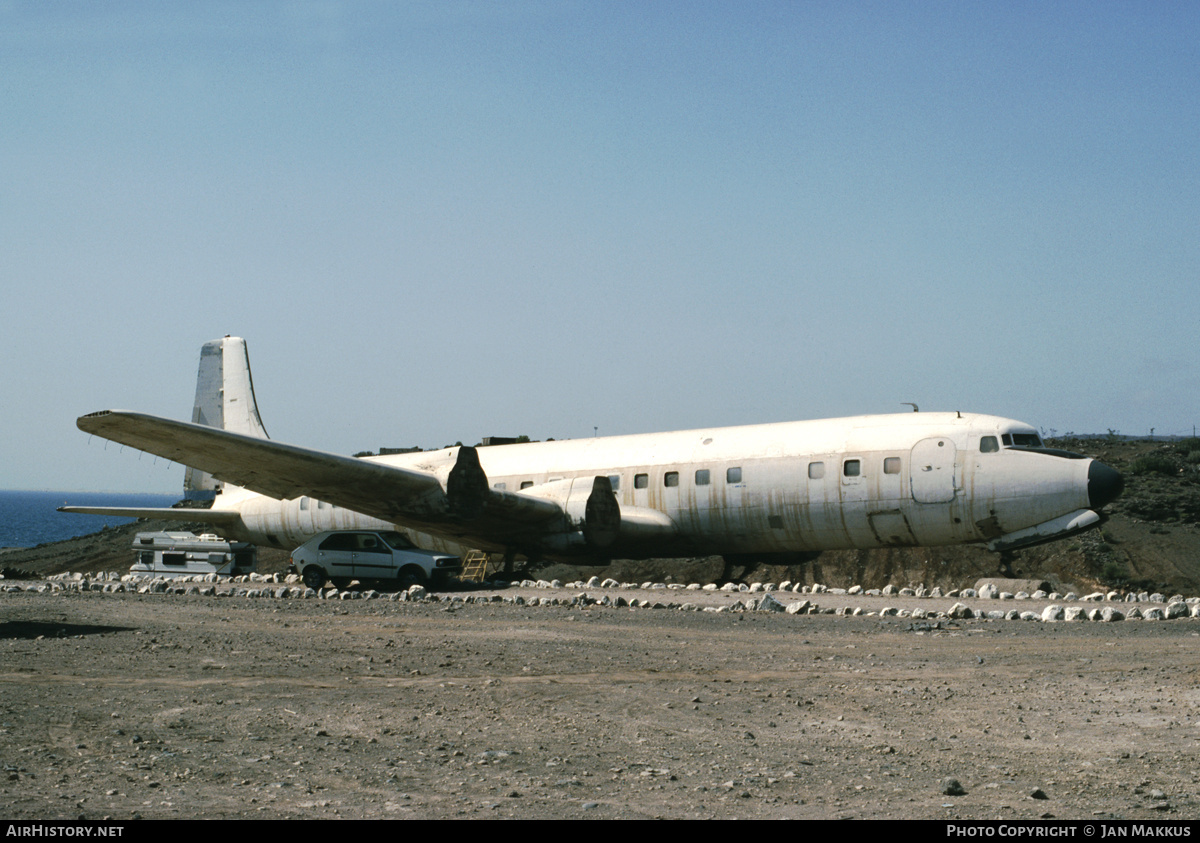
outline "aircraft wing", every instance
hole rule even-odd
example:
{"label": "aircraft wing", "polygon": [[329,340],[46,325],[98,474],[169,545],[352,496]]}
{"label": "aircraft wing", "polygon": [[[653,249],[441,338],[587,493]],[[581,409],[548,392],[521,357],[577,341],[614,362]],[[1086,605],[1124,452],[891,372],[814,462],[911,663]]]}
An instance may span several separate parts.
{"label": "aircraft wing", "polygon": [[83,431],[205,471],[222,480],[277,499],[289,499],[305,495],[388,521],[409,521],[420,512],[436,513],[445,510],[445,494],[437,477],[433,473],[390,466],[355,458],[309,449],[211,427],[126,411],[102,411],[77,418],[77,426]]}
{"label": "aircraft wing", "polygon": [[[638,540],[674,535],[675,526],[667,516],[656,511],[619,505],[607,476],[575,478],[517,492],[491,488],[475,448],[459,446],[448,475],[406,468],[309,449],[212,427],[126,411],[100,411],[76,419],[80,430],[204,471],[218,479],[279,500],[307,496],[389,522],[458,540],[463,539],[482,545],[567,549],[582,544],[597,549],[610,548],[620,535]],[[197,514],[197,521],[223,519],[222,510],[168,510]],[[147,517],[146,511],[126,510],[131,516]],[[89,508],[73,507],[69,511],[85,512]]]}

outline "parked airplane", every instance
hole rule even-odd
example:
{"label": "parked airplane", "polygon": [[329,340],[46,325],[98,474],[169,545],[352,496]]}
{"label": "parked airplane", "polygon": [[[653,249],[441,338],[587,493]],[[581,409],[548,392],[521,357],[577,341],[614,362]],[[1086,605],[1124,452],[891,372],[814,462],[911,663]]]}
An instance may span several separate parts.
{"label": "parked airplane", "polygon": [[461,447],[358,459],[276,442],[266,437],[254,398],[244,340],[229,337],[204,345],[192,424],[126,411],[99,411],[78,418],[79,429],[189,466],[190,487],[214,487],[215,500],[211,510],[63,507],[67,511],[210,522],[224,536],[288,549],[327,529],[409,529],[421,545],[448,543],[504,554],[572,561],[700,555],[738,557],[850,548],[982,544],[995,551],[1008,551],[1076,534],[1101,522],[1101,509],[1120,494],[1124,481],[1115,469],[1087,457],[1045,447],[1035,427],[990,415],[920,412],[481,447]]}

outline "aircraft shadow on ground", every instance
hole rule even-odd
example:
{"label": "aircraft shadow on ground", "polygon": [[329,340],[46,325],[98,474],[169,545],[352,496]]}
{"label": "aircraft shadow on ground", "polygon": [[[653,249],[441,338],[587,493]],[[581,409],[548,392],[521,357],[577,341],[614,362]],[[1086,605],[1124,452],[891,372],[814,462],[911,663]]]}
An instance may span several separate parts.
{"label": "aircraft shadow on ground", "polygon": [[50,638],[65,638],[128,631],[135,629],[131,627],[108,626],[54,622],[21,621],[0,622],[0,640]]}

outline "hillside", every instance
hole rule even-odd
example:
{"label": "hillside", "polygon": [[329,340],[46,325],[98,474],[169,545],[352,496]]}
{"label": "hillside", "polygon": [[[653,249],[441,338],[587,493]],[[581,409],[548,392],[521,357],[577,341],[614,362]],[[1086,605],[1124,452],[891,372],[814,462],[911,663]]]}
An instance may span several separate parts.
{"label": "hillside", "polygon": [[[1122,472],[1127,483],[1123,496],[1107,508],[1111,518],[1100,527],[1079,536],[1017,553],[1011,563],[1011,576],[1062,580],[1086,589],[1100,586],[1200,595],[1200,439],[1163,442],[1102,438],[1053,440],[1048,444],[1100,459]],[[790,565],[764,565],[735,571],[743,580],[817,582],[833,586],[880,587],[888,583],[963,586],[1001,573],[999,556],[976,547],[913,548],[824,552]],[[145,521],[75,539],[6,553],[0,559],[3,567],[41,574],[127,570],[132,561],[131,544],[138,531],[182,528],[162,522]],[[606,567],[547,566],[538,576],[572,579],[598,574],[625,581],[672,580],[677,582],[710,581],[721,575],[720,558],[617,561]],[[288,552],[262,548],[259,567],[264,572],[282,571],[287,566]],[[200,524],[181,527],[202,532]]]}

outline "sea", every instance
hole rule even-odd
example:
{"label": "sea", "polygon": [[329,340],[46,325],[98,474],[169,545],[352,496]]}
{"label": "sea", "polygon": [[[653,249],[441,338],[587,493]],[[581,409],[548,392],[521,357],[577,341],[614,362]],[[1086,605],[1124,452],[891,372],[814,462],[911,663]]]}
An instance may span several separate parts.
{"label": "sea", "polygon": [[67,505],[144,507],[169,507],[181,498],[180,494],[158,494],[82,492],[26,491],[0,491],[0,548],[22,548],[63,540],[100,531],[105,527],[131,523],[136,519],[107,516],[74,514],[56,512],[57,507]]}

